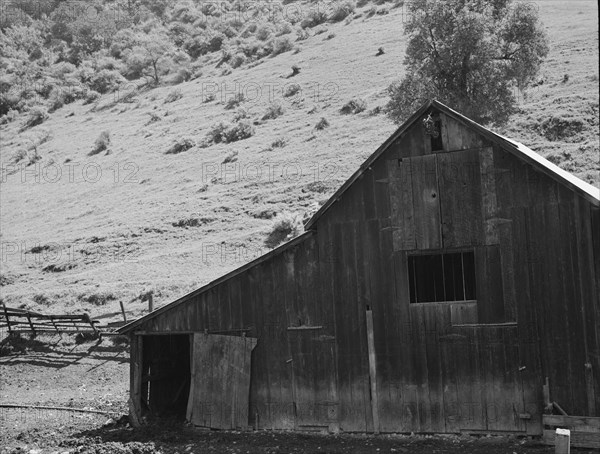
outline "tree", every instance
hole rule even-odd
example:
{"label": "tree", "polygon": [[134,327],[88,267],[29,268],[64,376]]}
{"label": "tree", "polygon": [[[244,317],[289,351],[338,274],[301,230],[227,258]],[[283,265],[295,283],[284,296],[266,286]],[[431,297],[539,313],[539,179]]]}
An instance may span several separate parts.
{"label": "tree", "polygon": [[141,33],[137,37],[137,44],[127,54],[126,59],[129,76],[133,78],[144,76],[150,76],[157,86],[160,82],[160,78],[161,74],[167,72],[175,47],[166,33],[162,30],[155,30],[147,34]]}
{"label": "tree", "polygon": [[536,75],[548,51],[547,39],[540,23],[534,6],[529,3],[513,3],[509,0],[414,0],[409,3],[409,16],[405,30],[408,40],[405,61],[407,72],[403,80],[391,84],[388,89],[391,98],[387,106],[389,116],[396,122],[402,122],[420,105],[427,100],[435,98],[479,122],[503,124],[515,110],[516,102],[514,94],[528,85]]}

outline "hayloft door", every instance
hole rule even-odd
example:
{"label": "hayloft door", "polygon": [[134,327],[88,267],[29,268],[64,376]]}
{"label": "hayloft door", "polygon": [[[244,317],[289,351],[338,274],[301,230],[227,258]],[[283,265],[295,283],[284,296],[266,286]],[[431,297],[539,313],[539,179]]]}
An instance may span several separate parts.
{"label": "hayloft door", "polygon": [[197,426],[219,429],[233,429],[246,428],[248,424],[248,414],[251,362],[251,353],[256,344],[257,340],[253,338],[195,333],[192,340],[193,344],[191,351],[191,384],[187,410],[187,420]]}

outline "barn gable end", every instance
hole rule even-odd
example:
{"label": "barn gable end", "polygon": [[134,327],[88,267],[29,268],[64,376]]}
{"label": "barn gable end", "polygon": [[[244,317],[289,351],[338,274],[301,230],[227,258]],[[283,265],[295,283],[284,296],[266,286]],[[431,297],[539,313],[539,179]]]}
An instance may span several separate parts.
{"label": "barn gable end", "polygon": [[[204,345],[199,335],[248,337],[256,340],[246,372],[250,375],[243,421],[256,428],[373,432],[491,432],[540,433],[546,376],[550,398],[571,414],[597,416],[600,411],[600,302],[600,248],[597,236],[600,203],[598,190],[557,168],[524,146],[497,135],[433,100],[422,107],[359,168],[307,224],[307,233],[263,257],[120,329],[132,335],[132,412],[140,415],[152,408],[139,394],[152,394],[142,384],[145,371],[152,368],[152,354],[143,354],[143,344],[156,345],[156,336],[188,335],[192,345]],[[195,396],[196,415],[206,413],[203,400]],[[220,371],[241,370],[238,356],[237,362]],[[246,383],[245,379],[230,379],[228,383]],[[239,415],[240,408],[226,410]]]}

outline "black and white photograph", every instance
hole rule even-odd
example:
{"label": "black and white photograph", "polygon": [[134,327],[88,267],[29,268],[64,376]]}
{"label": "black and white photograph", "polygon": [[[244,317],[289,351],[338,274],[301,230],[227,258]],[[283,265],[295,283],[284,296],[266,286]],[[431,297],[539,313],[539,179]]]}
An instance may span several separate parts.
{"label": "black and white photograph", "polygon": [[0,454],[600,454],[600,158],[599,5],[593,0],[0,0]]}

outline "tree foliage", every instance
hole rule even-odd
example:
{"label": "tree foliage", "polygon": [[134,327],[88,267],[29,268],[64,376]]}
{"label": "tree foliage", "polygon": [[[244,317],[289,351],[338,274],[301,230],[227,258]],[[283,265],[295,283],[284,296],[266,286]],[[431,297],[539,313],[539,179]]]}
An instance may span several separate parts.
{"label": "tree foliage", "polygon": [[407,71],[403,79],[387,88],[391,98],[388,104],[388,113],[395,122],[402,122],[419,106],[428,99],[435,98],[475,120],[484,123],[504,123],[515,109],[516,102],[514,94],[528,85],[536,75],[548,51],[547,39],[538,18],[536,8],[531,3],[518,3],[512,4],[511,0],[413,0],[409,6],[409,16],[405,31],[408,37],[408,44],[404,63]]}

